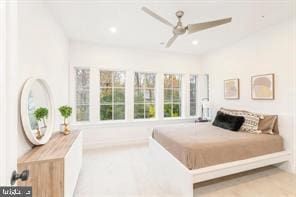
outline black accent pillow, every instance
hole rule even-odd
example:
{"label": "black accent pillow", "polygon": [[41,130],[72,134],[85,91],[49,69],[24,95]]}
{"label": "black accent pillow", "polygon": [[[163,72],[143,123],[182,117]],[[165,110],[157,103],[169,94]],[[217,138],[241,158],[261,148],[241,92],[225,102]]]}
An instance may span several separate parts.
{"label": "black accent pillow", "polygon": [[238,131],[244,122],[245,120],[246,119],[242,116],[234,116],[227,114],[224,113],[220,111],[218,111],[214,121],[213,124],[215,126],[226,129],[233,131]]}

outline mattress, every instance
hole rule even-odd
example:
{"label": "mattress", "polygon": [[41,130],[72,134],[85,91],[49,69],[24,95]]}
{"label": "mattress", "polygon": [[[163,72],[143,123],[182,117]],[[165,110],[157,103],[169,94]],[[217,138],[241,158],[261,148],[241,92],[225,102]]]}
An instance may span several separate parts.
{"label": "mattress", "polygon": [[169,152],[189,169],[191,170],[229,162],[241,160],[272,153],[279,152],[284,150],[283,139],[280,135],[258,134],[253,134],[245,132],[235,132],[227,130],[207,124],[194,124],[196,125],[165,127],[154,128],[153,131],[152,137]]}

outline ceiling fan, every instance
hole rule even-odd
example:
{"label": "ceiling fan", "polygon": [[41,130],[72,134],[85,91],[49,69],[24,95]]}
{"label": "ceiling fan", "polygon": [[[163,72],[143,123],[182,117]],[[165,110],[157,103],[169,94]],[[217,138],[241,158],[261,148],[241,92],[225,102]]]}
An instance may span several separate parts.
{"label": "ceiling fan", "polygon": [[186,25],[188,26],[183,26],[181,19],[184,14],[183,10],[182,12],[181,10],[176,12],[176,15],[178,19],[177,25],[175,26],[167,20],[146,7],[142,7],[142,10],[146,13],[163,23],[173,28],[173,37],[171,37],[168,41],[166,45],[166,48],[170,47],[179,35],[182,35],[186,33],[187,30],[188,34],[194,33],[200,31],[210,28],[228,23],[230,23],[232,19],[231,17],[218,20],[210,21],[201,23],[191,24]]}

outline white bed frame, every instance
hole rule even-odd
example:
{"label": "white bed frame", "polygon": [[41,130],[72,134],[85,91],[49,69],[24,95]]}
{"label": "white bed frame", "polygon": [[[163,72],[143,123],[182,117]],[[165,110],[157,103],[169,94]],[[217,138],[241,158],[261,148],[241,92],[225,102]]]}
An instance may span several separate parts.
{"label": "white bed frame", "polygon": [[193,184],[196,183],[216,178],[249,170],[258,168],[270,165],[282,163],[290,160],[290,154],[288,151],[284,151],[265,155],[237,161],[225,163],[213,166],[192,170],[187,169],[183,164],[151,137],[149,139],[149,150],[152,157],[150,166],[151,165],[153,174],[157,176],[159,184],[162,189],[167,195],[165,196],[176,197],[193,197]]}

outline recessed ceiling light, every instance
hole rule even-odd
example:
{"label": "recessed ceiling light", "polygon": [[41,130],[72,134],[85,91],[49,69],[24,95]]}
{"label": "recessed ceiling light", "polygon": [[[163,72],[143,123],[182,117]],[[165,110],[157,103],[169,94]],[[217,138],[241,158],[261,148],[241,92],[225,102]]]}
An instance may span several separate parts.
{"label": "recessed ceiling light", "polygon": [[197,40],[193,40],[192,43],[192,45],[197,45],[199,42]]}
{"label": "recessed ceiling light", "polygon": [[117,28],[115,27],[110,27],[109,30],[111,33],[116,33],[117,32]]}

